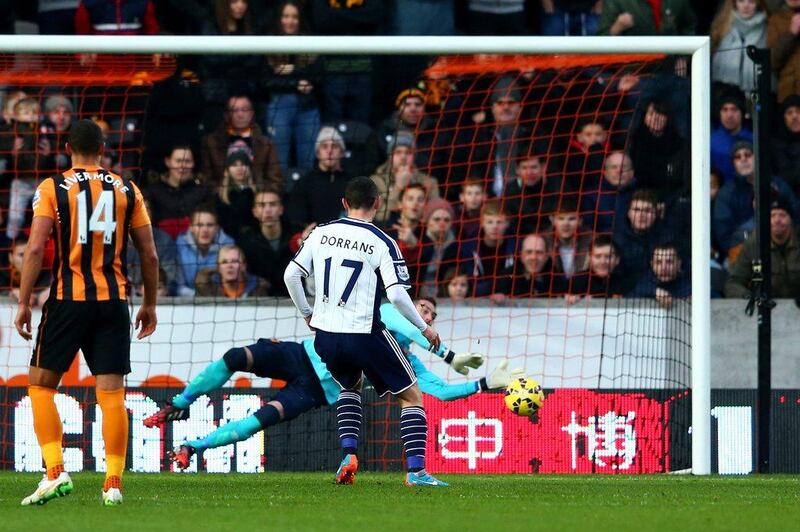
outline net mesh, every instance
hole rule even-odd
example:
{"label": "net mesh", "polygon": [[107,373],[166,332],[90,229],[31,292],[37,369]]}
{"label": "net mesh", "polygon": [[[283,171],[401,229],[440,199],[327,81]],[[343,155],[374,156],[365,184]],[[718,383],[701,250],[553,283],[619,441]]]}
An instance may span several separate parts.
{"label": "net mesh", "polygon": [[[330,102],[339,90],[358,94],[363,75],[354,59],[310,58],[298,60],[311,91],[290,89],[279,71],[286,58],[259,59],[259,76],[237,86],[213,74],[214,58],[180,60],[167,56],[0,56],[0,82],[5,84],[4,127],[0,129],[5,275],[2,286],[13,301],[34,188],[44,177],[70,168],[65,149],[64,114],[97,120],[107,135],[103,166],[138,182],[150,204],[164,276],[158,330],[149,342],[134,342],[127,403],[133,419],[129,467],[146,472],[168,468],[167,449],[256,410],[284,382],[240,373],[221,391],[193,405],[192,418],[164,432],[142,427],[140,421],[230,348],[264,337],[298,341],[309,336],[282,286],[282,271],[309,226],[339,216],[342,185],[352,175],[372,175],[388,208],[379,211],[377,223],[398,240],[413,281],[413,295],[438,298],[437,328],[452,351],[484,353],[488,364],[464,378],[428,352],[414,348],[421,362],[448,385],[489,375],[504,357],[545,386],[547,405],[531,420],[512,415],[498,393],[447,401],[426,397],[430,431],[428,454],[438,472],[660,472],[689,466],[689,358],[688,81],[681,73],[681,59],[661,56],[457,56],[436,58],[398,96],[389,118],[366,123],[352,118],[356,101],[337,114]],[[211,471],[311,470],[335,468],[338,458],[335,417],[324,407],[235,446],[206,452],[199,468]],[[25,389],[30,348],[13,330],[12,305],[5,306],[0,357],[0,467],[34,471],[40,467]],[[89,369],[77,360],[65,376],[59,406],[67,423],[65,445],[73,449],[68,468],[101,469],[101,440]],[[398,405],[393,400],[367,395],[363,431],[365,468],[402,468]],[[223,259],[234,242],[241,250],[242,273],[228,283]],[[341,146],[341,169],[335,163],[326,142]],[[47,296],[47,276],[37,284],[38,305]],[[135,260],[129,270],[135,293],[141,280]],[[209,203],[217,215],[194,211]]]}

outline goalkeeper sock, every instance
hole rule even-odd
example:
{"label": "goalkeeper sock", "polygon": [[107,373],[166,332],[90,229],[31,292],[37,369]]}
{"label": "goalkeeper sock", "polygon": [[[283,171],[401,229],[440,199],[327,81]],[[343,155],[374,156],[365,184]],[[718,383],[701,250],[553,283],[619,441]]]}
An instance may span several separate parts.
{"label": "goalkeeper sock", "polygon": [[64,470],[62,444],[62,422],[54,400],[56,389],[31,385],[28,390],[32,405],[34,429],[43,454],[48,480],[55,480]]}
{"label": "goalkeeper sock", "polygon": [[124,401],[125,393],[123,387],[112,391],[97,389],[97,401],[102,411],[103,418],[102,423],[102,433],[105,446],[106,464],[107,468],[106,479],[113,477],[121,478],[124,470],[128,443],[129,425],[128,413]]}
{"label": "goalkeeper sock", "polygon": [[425,412],[422,407],[406,407],[401,410],[400,423],[401,438],[403,442],[407,463],[407,469],[411,472],[416,472],[425,469],[425,451],[427,436],[427,421]]}
{"label": "goalkeeper sock", "polygon": [[193,447],[198,452],[211,448],[215,448],[245,440],[263,429],[260,421],[255,415],[251,415],[244,419],[227,423],[202,439],[187,441],[186,445]]}
{"label": "goalkeeper sock", "polygon": [[181,394],[175,396],[172,400],[172,404],[177,408],[184,409],[188,408],[199,396],[219,388],[229,380],[233,373],[226,364],[224,359],[219,359],[209,365],[196,377],[189,383]]}
{"label": "goalkeeper sock", "polygon": [[345,454],[357,454],[358,441],[362,419],[362,411],[361,396],[359,392],[345,391],[341,391],[339,395],[339,399],[337,403],[337,413],[338,431],[342,449]]}

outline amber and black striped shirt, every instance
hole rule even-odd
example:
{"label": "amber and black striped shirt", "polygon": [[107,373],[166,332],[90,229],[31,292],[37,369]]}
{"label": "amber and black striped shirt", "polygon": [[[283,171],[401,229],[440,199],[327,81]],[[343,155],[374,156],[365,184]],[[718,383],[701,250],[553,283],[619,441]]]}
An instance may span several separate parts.
{"label": "amber and black striped shirt", "polygon": [[38,187],[33,200],[34,216],[45,216],[54,219],[55,255],[51,293],[57,300],[98,301],[127,299],[127,285],[126,252],[130,229],[151,224],[143,202],[142,194],[133,182],[99,167],[71,168],[59,176],[47,178]]}

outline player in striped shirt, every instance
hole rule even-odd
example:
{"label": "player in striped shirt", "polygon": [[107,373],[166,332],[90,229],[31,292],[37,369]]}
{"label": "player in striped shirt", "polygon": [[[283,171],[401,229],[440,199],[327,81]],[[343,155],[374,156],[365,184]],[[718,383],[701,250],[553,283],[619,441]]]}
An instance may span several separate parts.
{"label": "player in striped shirt", "polygon": [[128,439],[128,416],[124,402],[124,375],[130,372],[130,317],[126,300],[128,293],[126,265],[127,242],[130,235],[141,258],[144,298],[136,319],[140,339],[152,334],[157,322],[155,310],[158,275],[158,262],[150,222],[140,191],[131,180],[118,176],[98,166],[104,147],[101,129],[90,120],[80,120],[71,127],[66,148],[72,163],[72,168],[62,174],[45,179],[38,187],[33,200],[33,221],[24,260],[15,325],[20,335],[27,340],[32,339],[30,297],[33,284],[41,269],[43,248],[52,231],[56,250],[50,295],[44,306],[30,365],[29,387],[35,430],[45,463],[46,473],[36,490],[22,501],[23,505],[42,504],[71,492],[74,486],[64,467],[62,448],[62,424],[54,399],[59,382],[80,349],[96,381],[96,397],[103,414],[102,430],[106,456],[107,472],[102,494],[104,505],[116,505],[122,502],[121,479],[125,464]]}
{"label": "player in striped shirt", "polygon": [[[146,427],[161,426],[168,422],[189,419],[189,406],[200,396],[222,387],[236,371],[248,372],[261,377],[282,379],[288,383],[266,405],[246,418],[223,425],[205,437],[189,441],[169,454],[181,470],[189,467],[192,456],[209,448],[214,448],[245,440],[268,427],[292,419],[311,409],[338,402],[340,388],[314,349],[313,338],[298,342],[259,339],[255,344],[230,349],[222,358],[210,364],[161,410],[143,421]],[[452,400],[469,396],[487,390],[504,388],[512,380],[523,374],[519,368],[509,372],[505,360],[485,378],[450,385],[428,369],[409,349],[414,342],[427,351],[430,345],[413,324],[406,319],[388,302],[380,306],[381,320],[402,347],[414,369],[422,392],[442,400]],[[437,353],[458,372],[466,375],[470,368],[480,367],[483,362],[482,356],[475,353],[455,354],[443,345]],[[416,308],[427,324],[431,325],[436,318],[436,302],[430,298],[420,298],[415,302]]]}

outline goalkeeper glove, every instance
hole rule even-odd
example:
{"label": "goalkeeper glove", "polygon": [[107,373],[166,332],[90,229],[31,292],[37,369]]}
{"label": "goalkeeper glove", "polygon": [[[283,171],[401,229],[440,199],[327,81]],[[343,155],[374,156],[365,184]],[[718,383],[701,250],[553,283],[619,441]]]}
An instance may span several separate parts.
{"label": "goalkeeper glove", "polygon": [[507,369],[508,363],[508,359],[504,359],[491,374],[479,381],[481,391],[485,391],[505,388],[514,380],[518,378],[524,377],[524,370],[521,368],[516,368],[510,371]]}
{"label": "goalkeeper glove", "polygon": [[463,375],[467,375],[469,371],[469,368],[478,368],[483,364],[484,360],[483,355],[479,353],[461,353],[457,354],[450,350],[444,358],[445,362],[449,364],[454,370]]}

